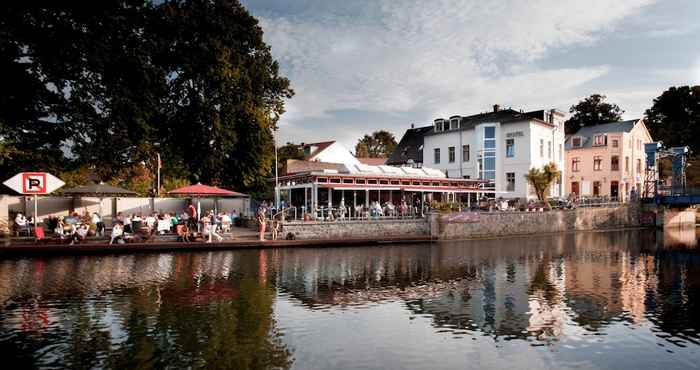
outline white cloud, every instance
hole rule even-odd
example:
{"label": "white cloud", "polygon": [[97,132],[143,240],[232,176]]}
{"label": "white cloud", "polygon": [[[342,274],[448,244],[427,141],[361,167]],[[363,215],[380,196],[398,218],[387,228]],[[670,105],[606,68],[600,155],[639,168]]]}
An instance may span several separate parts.
{"label": "white cloud", "polygon": [[609,70],[606,66],[545,70],[535,68],[532,62],[543,57],[552,49],[593,43],[604,33],[613,29],[620,20],[636,13],[654,0],[536,0],[470,1],[456,0],[406,1],[385,0],[359,12],[370,17],[359,18],[340,14],[323,14],[317,17],[261,17],[261,23],[276,58],[282,62],[284,72],[291,80],[297,95],[287,104],[287,113],[283,116],[282,129],[289,139],[304,140],[300,135],[305,119],[323,117],[333,122],[332,111],[349,110],[392,113],[413,111],[419,112],[416,121],[444,115],[478,112],[495,103],[528,109],[555,106],[565,109],[580,96],[574,92],[577,87],[603,75]]}

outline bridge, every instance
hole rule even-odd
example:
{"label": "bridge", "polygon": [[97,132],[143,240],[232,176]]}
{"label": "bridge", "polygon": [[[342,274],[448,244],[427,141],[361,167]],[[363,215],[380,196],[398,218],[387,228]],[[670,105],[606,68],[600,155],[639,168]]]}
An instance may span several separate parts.
{"label": "bridge", "polygon": [[661,189],[659,189],[656,195],[652,198],[647,198],[643,199],[644,203],[652,203],[658,206],[665,206],[680,207],[685,206],[700,205],[700,188],[687,188],[683,189],[679,189],[675,191],[668,191]]}

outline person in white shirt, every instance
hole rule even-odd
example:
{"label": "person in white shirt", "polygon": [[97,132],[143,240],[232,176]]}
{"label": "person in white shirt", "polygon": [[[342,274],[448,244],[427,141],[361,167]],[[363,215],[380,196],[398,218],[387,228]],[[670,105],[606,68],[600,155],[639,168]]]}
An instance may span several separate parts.
{"label": "person in white shirt", "polygon": [[121,224],[117,223],[112,228],[111,238],[109,244],[113,244],[115,241],[119,242],[123,242],[123,229]]}
{"label": "person in white shirt", "polygon": [[164,217],[163,218],[159,218],[157,222],[157,232],[160,234],[164,234],[170,232],[171,224],[170,220],[168,218]]}
{"label": "person in white shirt", "polygon": [[15,220],[15,224],[19,225],[17,226],[25,227],[26,225],[26,218],[22,213],[18,213],[16,216]]}
{"label": "person in white shirt", "polygon": [[150,214],[146,217],[145,222],[146,224],[150,231],[151,230],[152,230],[157,221],[153,214]]}
{"label": "person in white shirt", "polygon": [[104,224],[101,217],[98,213],[96,213],[96,212],[92,214],[91,221],[94,226],[95,224],[95,228],[96,236],[103,236],[104,234]]}
{"label": "person in white shirt", "polygon": [[227,214],[222,212],[220,216],[221,220],[222,230],[225,233],[230,232],[231,228],[232,221],[231,217]]}

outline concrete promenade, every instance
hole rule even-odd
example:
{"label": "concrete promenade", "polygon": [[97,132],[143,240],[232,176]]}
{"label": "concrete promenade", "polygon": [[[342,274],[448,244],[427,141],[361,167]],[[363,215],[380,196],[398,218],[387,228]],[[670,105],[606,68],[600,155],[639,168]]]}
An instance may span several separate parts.
{"label": "concrete promenade", "polygon": [[77,245],[60,244],[54,239],[48,239],[37,244],[30,238],[14,238],[5,240],[4,246],[0,247],[0,257],[13,255],[36,254],[46,255],[53,254],[116,253],[208,250],[251,248],[323,247],[360,246],[403,243],[415,243],[442,240],[455,240],[489,238],[503,238],[527,235],[540,235],[587,231],[598,231],[637,228],[643,226],[640,220],[640,206],[625,206],[603,208],[587,208],[541,212],[458,212],[445,214],[433,213],[422,219],[387,219],[358,221],[308,222],[289,222],[284,224],[278,240],[258,241],[256,231],[245,228],[236,228],[219,243],[192,242],[188,243],[176,242],[174,234],[156,235],[149,241],[109,245],[106,238],[92,238]]}
{"label": "concrete promenade", "polygon": [[217,243],[193,242],[187,243],[168,241],[155,241],[144,243],[110,244],[102,242],[91,242],[73,245],[61,244],[54,244],[15,243],[0,247],[0,258],[29,255],[67,255],[90,254],[111,254],[153,252],[202,251],[240,249],[278,248],[301,247],[336,247],[423,243],[431,241],[430,236],[406,236],[402,237],[369,238],[302,240],[268,240],[262,241],[249,239],[245,240],[228,240]]}

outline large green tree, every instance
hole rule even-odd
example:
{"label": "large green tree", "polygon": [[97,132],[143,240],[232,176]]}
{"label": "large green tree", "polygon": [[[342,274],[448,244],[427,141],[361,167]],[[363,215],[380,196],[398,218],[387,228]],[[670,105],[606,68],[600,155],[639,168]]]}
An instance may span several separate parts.
{"label": "large green tree", "polygon": [[355,148],[355,153],[357,157],[384,158],[389,157],[394,150],[397,144],[396,140],[393,134],[384,130],[374,132],[370,135],[365,135],[361,138],[358,141]]}
{"label": "large green tree", "polygon": [[700,85],[696,86],[689,86],[671,87],[654,100],[652,107],[646,110],[646,124],[654,139],[663,141],[666,146],[680,146],[689,145],[694,152],[700,151]]}
{"label": "large green tree", "polygon": [[16,153],[0,162],[0,173],[6,176],[16,171],[44,169],[58,172],[88,166],[104,181],[123,175],[125,169],[143,163],[151,163],[157,151],[163,157],[163,176],[218,184],[244,189],[258,187],[271,172],[273,157],[272,131],[282,113],[284,100],[293,96],[288,80],[279,74],[279,69],[262,37],[263,32],[258,23],[236,0],[165,1],[109,0],[93,5],[58,3],[47,6],[31,3],[9,3],[0,15],[0,76],[9,88],[0,91],[0,153]]}
{"label": "large green tree", "polygon": [[621,120],[621,115],[625,112],[619,108],[616,104],[605,102],[607,96],[599,94],[592,94],[576,104],[571,106],[569,111],[572,115],[565,123],[565,130],[567,134],[574,133],[584,126],[591,126],[603,123],[612,122]]}

